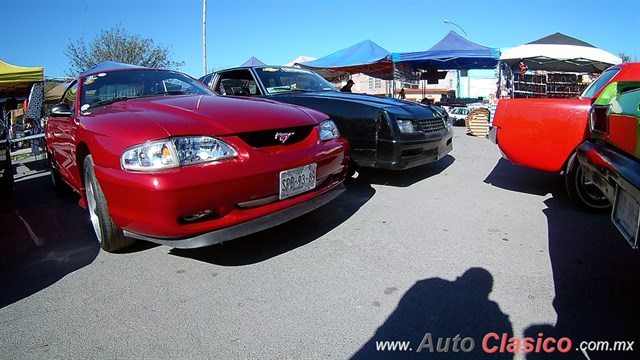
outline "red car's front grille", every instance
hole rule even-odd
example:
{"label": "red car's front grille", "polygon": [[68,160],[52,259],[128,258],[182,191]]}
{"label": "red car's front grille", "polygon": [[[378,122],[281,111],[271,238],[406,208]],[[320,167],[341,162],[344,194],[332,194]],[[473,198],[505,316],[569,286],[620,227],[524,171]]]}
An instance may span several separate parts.
{"label": "red car's front grille", "polygon": [[239,134],[238,136],[249,145],[255,148],[260,148],[272,146],[285,146],[294,144],[302,141],[307,138],[316,126],[305,126],[303,127],[299,127],[269,130],[247,133]]}

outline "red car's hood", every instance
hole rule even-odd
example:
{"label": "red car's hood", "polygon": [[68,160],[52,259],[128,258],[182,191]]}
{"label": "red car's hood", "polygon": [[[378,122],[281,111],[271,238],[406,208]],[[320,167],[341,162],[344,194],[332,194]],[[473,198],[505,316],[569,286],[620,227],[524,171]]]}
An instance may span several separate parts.
{"label": "red car's hood", "polygon": [[204,134],[220,136],[272,129],[285,128],[317,124],[329,117],[314,110],[262,99],[237,98],[202,95],[200,96],[169,96],[134,99],[115,103],[92,111],[84,116],[86,126],[99,133],[103,133],[109,129],[125,129],[129,133],[144,134],[148,138],[182,135]]}

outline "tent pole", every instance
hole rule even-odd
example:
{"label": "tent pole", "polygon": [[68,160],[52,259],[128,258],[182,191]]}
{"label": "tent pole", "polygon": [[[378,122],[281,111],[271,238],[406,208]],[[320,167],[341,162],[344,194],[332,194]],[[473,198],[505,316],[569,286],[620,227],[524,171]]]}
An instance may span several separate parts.
{"label": "tent pole", "polygon": [[390,98],[391,97],[395,97],[396,81],[396,66],[395,62],[392,62],[392,72],[393,70],[392,77],[392,90]]}
{"label": "tent pole", "polygon": [[502,91],[501,93],[502,85],[502,64],[499,60],[498,63],[498,80],[496,97],[496,101],[498,101],[501,97]]}
{"label": "tent pole", "polygon": [[461,88],[460,79],[461,81],[460,71],[458,68],[456,71],[456,92],[456,98],[461,98]]}

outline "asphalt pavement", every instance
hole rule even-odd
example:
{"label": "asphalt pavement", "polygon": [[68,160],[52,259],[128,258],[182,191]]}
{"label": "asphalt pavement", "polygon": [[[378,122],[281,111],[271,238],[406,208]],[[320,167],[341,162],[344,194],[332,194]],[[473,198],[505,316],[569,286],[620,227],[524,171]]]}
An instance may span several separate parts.
{"label": "asphalt pavement", "polygon": [[[640,254],[628,245],[606,216],[585,213],[574,207],[565,193],[561,176],[518,167],[501,158],[498,148],[486,139],[467,135],[464,128],[456,127],[453,152],[438,162],[401,172],[365,170],[347,183],[348,191],[323,208],[275,228],[208,248],[182,250],[141,242],[119,254],[100,251],[87,216],[72,192],[57,194],[51,186],[43,160],[14,164],[17,175],[14,196],[3,196],[0,205],[0,359],[388,359],[392,358],[443,359],[640,359]],[[596,346],[607,341],[621,351],[597,351]],[[559,351],[544,353],[544,344]],[[522,344],[530,337],[532,350]]]}

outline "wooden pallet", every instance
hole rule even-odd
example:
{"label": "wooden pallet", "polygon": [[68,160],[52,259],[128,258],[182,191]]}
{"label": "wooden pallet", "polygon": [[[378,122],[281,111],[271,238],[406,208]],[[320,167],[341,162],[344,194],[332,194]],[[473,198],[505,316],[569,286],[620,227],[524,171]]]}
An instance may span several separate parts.
{"label": "wooden pallet", "polygon": [[471,111],[469,113],[465,120],[465,123],[468,133],[474,136],[486,137],[489,128],[490,114],[490,110],[485,108],[479,108]]}

